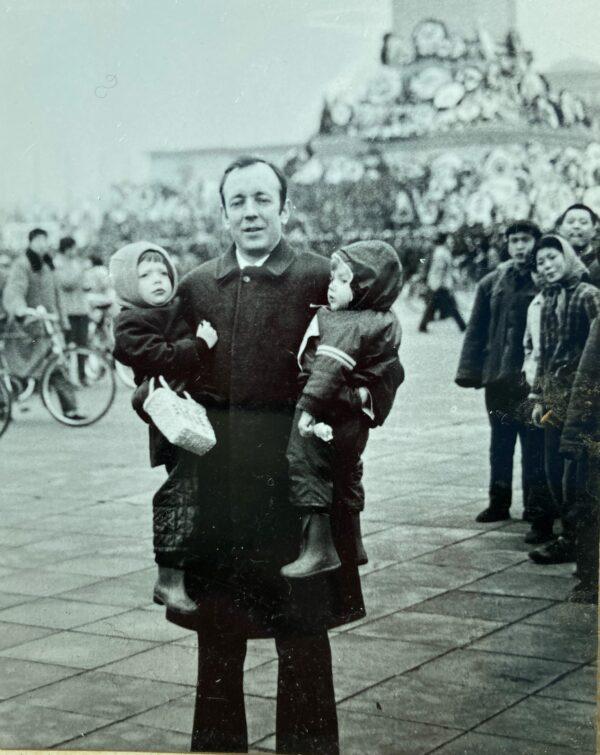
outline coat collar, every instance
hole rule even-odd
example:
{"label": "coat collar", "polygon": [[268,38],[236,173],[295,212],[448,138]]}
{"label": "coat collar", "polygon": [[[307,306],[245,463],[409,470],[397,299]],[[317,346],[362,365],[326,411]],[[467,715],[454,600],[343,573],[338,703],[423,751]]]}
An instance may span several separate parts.
{"label": "coat collar", "polygon": [[54,264],[50,255],[45,253],[42,257],[31,249],[29,247],[26,251],[26,255],[32,270],[35,272],[40,272],[42,268],[42,263],[44,263],[52,270],[54,270]]}
{"label": "coat collar", "polygon": [[[296,254],[286,241],[282,238],[264,263],[259,269],[261,274],[265,274],[275,277],[282,275],[289,267],[296,257]],[[233,244],[225,253],[218,258],[215,276],[218,281],[222,282],[240,271],[235,252],[235,247]]]}

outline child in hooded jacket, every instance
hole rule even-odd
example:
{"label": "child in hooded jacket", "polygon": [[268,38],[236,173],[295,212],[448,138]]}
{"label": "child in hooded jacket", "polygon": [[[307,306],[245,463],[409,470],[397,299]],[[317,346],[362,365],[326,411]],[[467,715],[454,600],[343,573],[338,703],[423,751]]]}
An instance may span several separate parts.
{"label": "child in hooded jacket", "polygon": [[547,479],[554,503],[561,516],[563,534],[543,547],[532,551],[528,556],[538,564],[551,564],[575,561],[577,501],[586,486],[576,459],[567,459],[560,451],[561,437],[570,402],[573,385],[581,357],[587,342],[591,323],[600,313],[600,291],[588,281],[588,272],[567,240],[557,235],[549,234],[541,238],[535,249],[537,270],[544,278],[544,298],[541,313],[540,350],[538,366],[531,397],[535,402],[532,418],[536,426],[543,426],[545,431],[545,462]]}
{"label": "child in hooded jacket", "polygon": [[304,578],[338,568],[341,564],[332,533],[340,514],[348,518],[354,531],[355,553],[341,555],[362,564],[367,562],[360,531],[360,513],[364,507],[361,457],[366,445],[370,428],[383,424],[392,407],[397,389],[404,379],[404,372],[398,356],[401,334],[400,323],[391,308],[401,289],[401,267],[396,253],[392,247],[381,241],[364,241],[340,248],[331,257],[331,277],[328,292],[329,307],[320,307],[305,333],[298,355],[303,391],[298,401],[287,453],[289,465],[292,503],[303,513],[303,541],[298,559],[282,568],[282,574],[289,578]]}
{"label": "child in hooded jacket", "polygon": [[[167,251],[160,246],[143,241],[129,244],[118,250],[110,259],[110,275],[122,308],[114,323],[115,338],[114,357],[134,370],[135,383],[139,386],[150,379],[162,377],[175,389],[193,389],[202,372],[203,365],[217,339],[216,333],[209,323],[202,323],[194,335],[181,314],[177,292],[178,278],[176,269]],[[171,445],[151,423],[149,430],[151,466],[164,465],[169,476],[153,497],[153,526],[155,559],[158,566],[158,577],[154,590],[154,601],[180,613],[192,613],[197,607],[185,592],[183,568],[185,564],[188,544],[193,533],[199,494],[195,455]],[[135,406],[139,414],[150,423],[148,416]]]}

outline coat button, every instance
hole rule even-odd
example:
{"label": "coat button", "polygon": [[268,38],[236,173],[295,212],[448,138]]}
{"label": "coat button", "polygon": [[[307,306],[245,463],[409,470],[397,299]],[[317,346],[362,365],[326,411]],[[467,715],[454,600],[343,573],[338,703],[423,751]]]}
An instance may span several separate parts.
{"label": "coat button", "polygon": [[251,279],[250,276],[246,275],[244,275],[242,279],[243,281],[243,282],[247,283],[250,282]]}

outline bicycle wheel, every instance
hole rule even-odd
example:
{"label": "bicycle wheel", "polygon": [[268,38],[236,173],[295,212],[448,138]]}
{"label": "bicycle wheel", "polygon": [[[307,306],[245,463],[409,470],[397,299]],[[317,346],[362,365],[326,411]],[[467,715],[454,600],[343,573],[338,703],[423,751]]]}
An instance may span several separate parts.
{"label": "bicycle wheel", "polygon": [[0,376],[0,436],[6,431],[11,419],[11,410],[12,404],[11,393],[5,383],[4,376]]}
{"label": "bicycle wheel", "polygon": [[44,406],[57,421],[69,426],[88,426],[96,422],[105,415],[113,403],[116,389],[114,374],[109,361],[102,353],[83,347],[70,347],[60,354],[56,355],[46,364],[41,377],[41,396]]}
{"label": "bicycle wheel", "polygon": [[133,370],[129,367],[121,363],[115,359],[114,364],[117,375],[123,384],[127,387],[131,388],[135,388],[135,383],[133,375]]}

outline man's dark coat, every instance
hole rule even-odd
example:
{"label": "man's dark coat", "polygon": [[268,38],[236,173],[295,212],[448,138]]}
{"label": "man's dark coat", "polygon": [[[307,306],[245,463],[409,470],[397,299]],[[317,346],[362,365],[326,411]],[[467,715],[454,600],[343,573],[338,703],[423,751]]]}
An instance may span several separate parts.
{"label": "man's dark coat", "polygon": [[[282,239],[262,267],[239,269],[234,249],[192,271],[182,282],[179,290],[184,314],[193,328],[203,319],[210,321],[219,336],[202,377],[206,389],[196,396],[207,408],[217,436],[216,448],[200,459],[199,471],[201,492],[196,562],[188,574],[188,589],[199,604],[199,618],[185,620],[189,628],[238,632],[257,637],[296,632],[306,634],[363,617],[364,608],[357,569],[347,555],[352,552],[350,521],[342,507],[332,513],[332,531],[343,565],[336,573],[290,583],[279,575],[280,566],[297,558],[300,541],[300,519],[288,500],[288,472],[285,454],[299,388],[296,355],[304,333],[315,311],[309,305],[324,303],[329,273],[329,261],[311,253],[296,254]],[[183,623],[184,619],[169,615],[172,620]]]}

